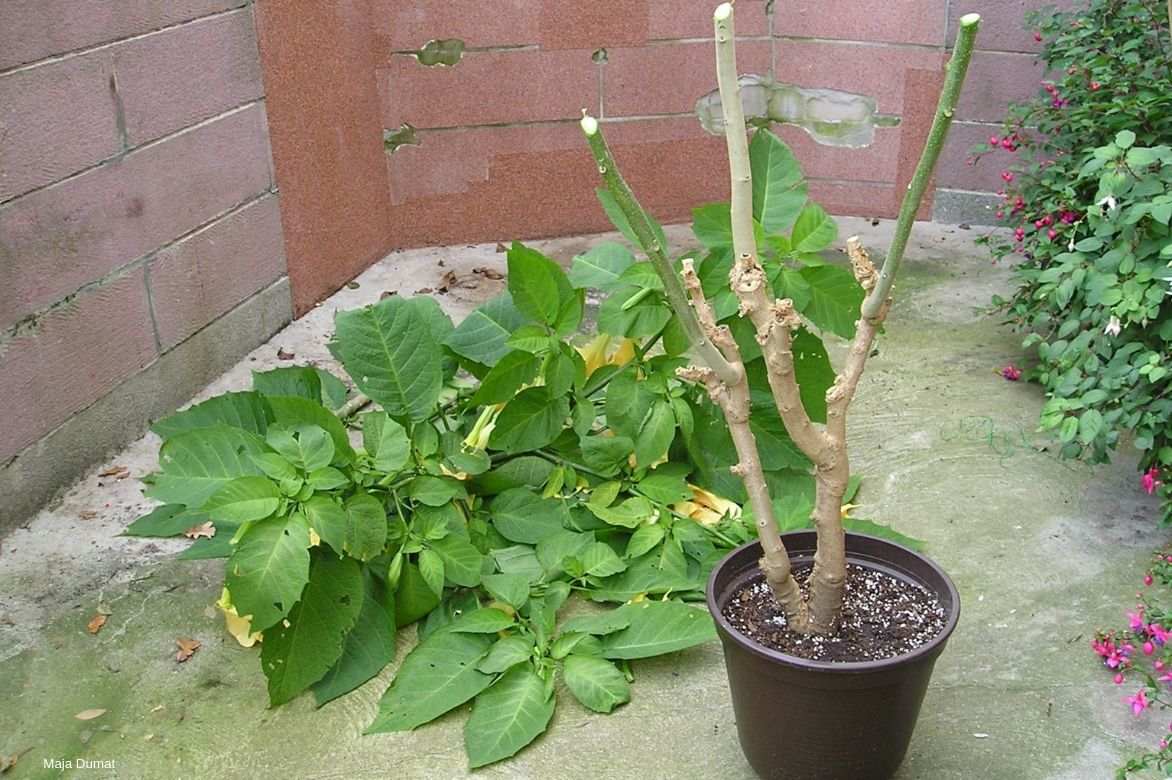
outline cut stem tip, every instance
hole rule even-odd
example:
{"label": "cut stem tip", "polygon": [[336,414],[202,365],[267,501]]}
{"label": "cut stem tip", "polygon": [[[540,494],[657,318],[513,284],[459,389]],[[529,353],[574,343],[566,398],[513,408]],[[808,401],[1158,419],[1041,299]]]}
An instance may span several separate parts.
{"label": "cut stem tip", "polygon": [[981,17],[979,13],[970,13],[970,14],[963,15],[959,21],[960,27],[968,27],[979,24]]}
{"label": "cut stem tip", "polygon": [[580,121],[580,125],[584,133],[588,136],[592,136],[596,134],[598,130],[598,120],[586,113]]}
{"label": "cut stem tip", "polygon": [[715,21],[721,21],[725,20],[731,16],[733,11],[732,3],[726,2],[718,6],[715,10],[713,16]]}

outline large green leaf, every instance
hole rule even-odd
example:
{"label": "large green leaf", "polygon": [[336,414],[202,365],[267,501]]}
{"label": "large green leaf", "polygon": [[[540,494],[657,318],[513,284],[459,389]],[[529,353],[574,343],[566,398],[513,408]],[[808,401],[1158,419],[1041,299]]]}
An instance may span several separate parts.
{"label": "large green leaf", "polygon": [[477,768],[512,756],[535,739],[546,730],[555,708],[555,701],[543,681],[528,665],[513,667],[494,685],[476,698],[471,716],[465,726],[465,746],[471,768]]}
{"label": "large green leaf", "polygon": [[284,427],[294,429],[309,425],[316,426],[326,431],[334,445],[334,463],[351,463],[355,456],[345,427],[335,414],[320,404],[305,398],[295,397],[269,396],[267,399],[273,411],[274,421]]}
{"label": "large green leaf", "polygon": [[514,453],[538,449],[552,443],[561,431],[569,414],[569,401],[565,396],[553,398],[546,387],[532,387],[521,392],[506,405],[499,415],[489,443],[492,448]]}
{"label": "large green leaf", "polygon": [[628,436],[615,436],[592,435],[581,438],[581,448],[584,462],[586,466],[608,477],[616,475],[627,464],[628,458],[634,451],[634,442]]}
{"label": "large green leaf", "polygon": [[512,459],[474,478],[472,485],[475,492],[482,495],[495,495],[511,488],[526,486],[537,488],[543,486],[555,467],[551,462],[538,456],[530,455]]}
{"label": "large green leaf", "polygon": [[188,511],[183,504],[163,504],[132,522],[122,533],[126,536],[153,537],[170,537],[177,536],[189,529],[208,520],[206,513]]}
{"label": "large green leaf", "polygon": [[414,562],[408,561],[403,564],[401,574],[395,594],[395,613],[397,625],[401,627],[412,623],[428,614],[440,603],[440,599],[424,579],[418,566]]}
{"label": "large green leaf", "polygon": [[755,133],[749,145],[750,163],[753,185],[753,215],[768,233],[784,233],[793,225],[807,200],[807,186],[799,165],[789,148],[770,131],[762,129]]}
{"label": "large green leaf", "polygon": [[499,573],[497,574],[486,574],[482,579],[483,588],[494,598],[511,606],[516,609],[520,609],[530,598],[530,584],[529,579],[525,574],[517,573]]}
{"label": "large green leaf", "polygon": [[361,608],[354,626],[347,635],[341,655],[327,674],[312,686],[316,702],[320,706],[358,687],[378,674],[395,657],[395,625],[393,597],[382,581],[367,571],[364,576],[364,588]]}
{"label": "large green leaf", "polygon": [[543,498],[527,488],[522,487],[504,491],[494,498],[489,508],[493,523],[502,536],[511,541],[529,544],[537,544],[545,538],[561,530],[568,519],[568,511],[563,501]]}
{"label": "large green leaf", "polygon": [[464,587],[473,587],[480,584],[483,555],[468,539],[456,533],[452,533],[442,538],[429,542],[431,549],[443,560],[445,577],[451,584]]}
{"label": "large green leaf", "polygon": [[297,602],[308,579],[310,558],[308,529],[302,521],[288,517],[273,517],[254,524],[237,544],[227,564],[225,582],[239,615],[251,617],[253,630],[264,630],[281,620]]}
{"label": "large green leaf", "polygon": [[603,657],[613,659],[629,659],[644,658],[681,650],[716,638],[714,624],[707,610],[691,607],[677,601],[644,601],[620,607],[631,619],[630,625],[622,630],[602,637]]}
{"label": "large green leaf", "polygon": [[610,713],[616,706],[630,701],[630,690],[628,682],[622,672],[611,662],[603,659],[589,656],[571,654],[566,657],[563,670],[565,683],[578,701],[591,710],[603,713]]}
{"label": "large green leaf", "polygon": [[667,452],[675,436],[676,422],[672,406],[668,401],[660,399],[655,401],[635,440],[634,452],[638,466],[647,467],[664,456]]}
{"label": "large green leaf", "polygon": [[309,525],[327,545],[340,555],[344,552],[350,522],[350,518],[344,507],[335,499],[321,495],[313,495],[303,506]]}
{"label": "large green leaf", "polygon": [[342,654],[347,634],[355,624],[362,606],[364,595],[363,575],[360,565],[351,558],[340,558],[330,554],[315,554],[311,563],[309,579],[299,601],[286,618],[265,632],[261,656],[262,668],[267,678],[271,706],[277,706],[290,700],[327,674]]}
{"label": "large green leaf", "polygon": [[799,272],[809,285],[811,302],[801,311],[803,315],[821,330],[831,332],[845,339],[853,338],[856,322],[860,315],[860,309],[865,293],[850,270],[839,266],[825,265],[804,268]]}
{"label": "large green leaf", "polygon": [[633,496],[625,499],[620,503],[612,507],[597,506],[591,503],[587,503],[587,508],[598,518],[611,525],[628,528],[635,528],[654,516],[655,508],[646,498],[639,496]]}
{"label": "large green leaf", "polygon": [[276,512],[281,503],[281,493],[275,484],[265,476],[248,476],[238,478],[225,484],[204,504],[203,509],[213,521],[240,524],[263,519]]}
{"label": "large green leaf", "polygon": [[711,248],[730,247],[733,243],[731,224],[731,212],[729,203],[711,203],[693,209],[693,216],[692,229],[695,236],[705,247]]}
{"label": "large green leaf", "polygon": [[597,589],[588,594],[593,601],[623,603],[644,594],[678,593],[702,589],[703,583],[689,572],[687,562],[680,547],[668,538],[652,551],[630,562],[626,571],[604,580]]}
{"label": "large green leaf", "polygon": [[473,698],[493,682],[494,677],[476,670],[476,665],[488,652],[493,639],[481,634],[439,631],[430,635],[407,656],[380,702],[378,715],[365,733],[380,733],[411,730],[438,717]]}
{"label": "large green leaf", "polygon": [[507,252],[508,273],[507,277],[508,289],[518,309],[530,318],[551,325],[557,322],[561,299],[559,287],[559,277],[564,280],[564,274],[556,263],[535,250],[526,247],[515,241]]}
{"label": "large green leaf", "polygon": [[492,647],[488,654],[477,666],[480,671],[490,674],[502,673],[512,667],[527,660],[533,656],[534,643],[533,639],[514,634],[498,640]]}
{"label": "large green leaf", "polygon": [[608,291],[614,288],[622,274],[635,263],[635,258],[628,248],[615,242],[604,242],[594,246],[584,254],[574,257],[569,273],[570,283],[576,288],[591,288],[603,291]]}
{"label": "large green leaf", "polygon": [[410,443],[405,428],[384,412],[372,412],[362,416],[363,446],[372,459],[372,464],[375,470],[386,473],[394,473],[405,467],[410,456]]}
{"label": "large green leaf", "polygon": [[511,295],[506,292],[486,302],[469,314],[444,340],[444,344],[457,354],[476,363],[492,366],[511,350],[506,343],[510,335],[529,320],[515,305]]}
{"label": "large green leaf", "polygon": [[399,296],[390,296],[376,305],[339,313],[335,320],[335,335],[330,344],[331,351],[341,361],[359,389],[379,404],[392,416],[420,420],[426,418],[435,406],[442,384],[443,374],[442,355],[429,322],[418,308]]}
{"label": "large green leaf", "polygon": [[151,426],[151,430],[166,440],[184,431],[223,425],[240,429],[263,436],[272,417],[272,413],[263,397],[255,392],[232,392],[219,395],[162,419]]}
{"label": "large green leaf", "polygon": [[512,398],[522,386],[533,380],[541,366],[542,360],[539,356],[523,350],[515,350],[503,356],[484,377],[470,402],[476,405],[486,405],[502,403]]}
{"label": "large green leaf", "polygon": [[264,473],[249,457],[268,451],[264,441],[257,435],[238,428],[218,426],[181,432],[170,437],[162,446],[159,457],[161,472],[155,475],[145,495],[168,503],[181,504],[196,509],[224,485],[236,478]]}
{"label": "large green leaf", "polygon": [[618,337],[639,338],[653,336],[663,329],[672,316],[671,310],[665,302],[663,295],[656,292],[646,293],[640,298],[635,297],[643,292],[645,288],[630,286],[624,286],[616,289],[600,306],[598,314],[598,328],[601,332]]}

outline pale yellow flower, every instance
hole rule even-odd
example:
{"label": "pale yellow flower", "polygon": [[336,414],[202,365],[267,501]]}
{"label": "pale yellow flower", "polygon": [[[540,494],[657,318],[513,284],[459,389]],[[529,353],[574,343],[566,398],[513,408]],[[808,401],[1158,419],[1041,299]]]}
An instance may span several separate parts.
{"label": "pale yellow flower", "polygon": [[251,625],[252,615],[240,616],[232,604],[230,594],[227,588],[223,588],[221,596],[216,605],[224,615],[226,628],[242,647],[251,647],[263,639],[261,632],[251,632]]}
{"label": "pale yellow flower", "polygon": [[724,517],[738,517],[743,513],[740,505],[728,499],[719,496],[696,485],[688,483],[688,487],[692,494],[692,499],[679,502],[672,505],[672,509],[678,514],[696,521],[703,525],[708,526],[716,525]]}

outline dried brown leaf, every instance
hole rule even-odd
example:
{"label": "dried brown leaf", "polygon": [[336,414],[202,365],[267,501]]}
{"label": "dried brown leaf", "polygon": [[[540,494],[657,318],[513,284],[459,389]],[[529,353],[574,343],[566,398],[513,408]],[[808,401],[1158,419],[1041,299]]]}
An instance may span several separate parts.
{"label": "dried brown leaf", "polygon": [[87,623],[87,630],[90,634],[97,635],[107,621],[107,616],[99,612]]}
{"label": "dried brown leaf", "polygon": [[182,663],[188,660],[201,647],[201,643],[197,640],[188,638],[180,638],[176,640],[176,644],[179,649],[176,655],[176,661]]}
{"label": "dried brown leaf", "polygon": [[473,273],[475,273],[483,276],[487,279],[496,281],[504,278],[504,275],[500,272],[492,268],[486,267],[478,267],[473,269]]}
{"label": "dried brown leaf", "polygon": [[92,720],[101,716],[109,710],[97,708],[99,709],[90,709],[84,710],[76,714],[74,717],[79,720],[86,721]]}
{"label": "dried brown leaf", "polygon": [[130,470],[127,466],[119,464],[115,464],[104,469],[98,473],[98,477],[112,477],[119,480],[124,479],[130,476]]}
{"label": "dried brown leaf", "polygon": [[190,539],[211,538],[215,536],[216,530],[213,524],[209,521],[194,526],[184,531],[183,535]]}
{"label": "dried brown leaf", "polygon": [[81,510],[78,515],[79,519],[86,521],[92,520],[98,517],[98,512],[91,510]]}
{"label": "dried brown leaf", "polygon": [[283,348],[284,347],[279,347],[277,353],[277,358],[280,360],[293,360],[296,356],[294,352],[288,351]]}

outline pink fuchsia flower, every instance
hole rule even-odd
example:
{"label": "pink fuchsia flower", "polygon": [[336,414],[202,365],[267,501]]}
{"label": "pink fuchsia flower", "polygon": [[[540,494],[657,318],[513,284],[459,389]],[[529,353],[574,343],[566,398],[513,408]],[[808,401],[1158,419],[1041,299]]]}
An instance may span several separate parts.
{"label": "pink fuchsia flower", "polygon": [[1151,574],[1146,574],[1143,579],[1144,586],[1151,586],[1153,583],[1153,578]]}
{"label": "pink fuchsia flower", "polygon": [[1034,35],[1034,40],[1037,42],[1042,42],[1043,38],[1040,32],[1035,32]]}
{"label": "pink fuchsia flower", "polygon": [[1047,231],[1047,236],[1052,242],[1058,235],[1058,233],[1055,229],[1051,228]]}
{"label": "pink fuchsia flower", "polygon": [[1066,210],[1061,213],[1061,221],[1066,224],[1072,224],[1078,219],[1078,215],[1075,211]]}
{"label": "pink fuchsia flower", "polygon": [[1003,210],[998,210],[995,214],[996,218],[1000,220],[1004,218],[1005,214]]}
{"label": "pink fuchsia flower", "polygon": [[1011,172],[1007,170],[1001,173],[1001,177],[1004,181],[1008,183],[1014,181],[1015,175]]}
{"label": "pink fuchsia flower", "polygon": [[1120,673],[1114,676],[1113,680],[1116,685],[1121,685],[1124,681],[1124,676]]}
{"label": "pink fuchsia flower", "polygon": [[1146,691],[1141,689],[1134,695],[1126,699],[1132,710],[1133,715],[1137,716],[1150,706],[1146,696]]}
{"label": "pink fuchsia flower", "polygon": [[1023,241],[1025,236],[1025,232],[1024,228],[1018,227],[1014,232],[1015,239],[1019,242]]}
{"label": "pink fuchsia flower", "polygon": [[1129,621],[1129,628],[1134,632],[1138,633],[1143,631],[1145,627],[1145,623],[1143,617],[1143,608],[1139,607],[1137,612],[1133,612],[1129,611],[1126,613]]}
{"label": "pink fuchsia flower", "polygon": [[1000,146],[1001,141],[1001,137],[993,135],[995,136],[990,136],[989,140],[989,144],[994,147]]}
{"label": "pink fuchsia flower", "polygon": [[1171,637],[1172,639],[1172,632],[1167,631],[1161,624],[1153,623],[1148,626],[1149,635],[1160,645],[1166,645]]}
{"label": "pink fuchsia flower", "polygon": [[1153,665],[1156,671],[1162,671],[1165,667],[1165,663],[1161,660],[1156,660]]}
{"label": "pink fuchsia flower", "polygon": [[1145,655],[1149,656],[1153,654],[1155,650],[1155,645],[1150,641],[1145,641],[1142,646],[1142,650]]}
{"label": "pink fuchsia flower", "polygon": [[1161,682],[1168,683],[1172,682],[1172,673],[1166,673],[1156,678]]}
{"label": "pink fuchsia flower", "polygon": [[1156,467],[1152,467],[1141,476],[1141,485],[1144,491],[1150,495],[1154,494],[1156,488],[1163,484],[1158,478],[1159,472]]}
{"label": "pink fuchsia flower", "polygon": [[1098,91],[1101,87],[1100,82],[1096,81],[1092,81],[1089,88],[1093,91]]}
{"label": "pink fuchsia flower", "polygon": [[1020,380],[1022,373],[1020,369],[1011,364],[1003,368],[1000,373],[1006,379],[1010,381],[1016,381]]}

